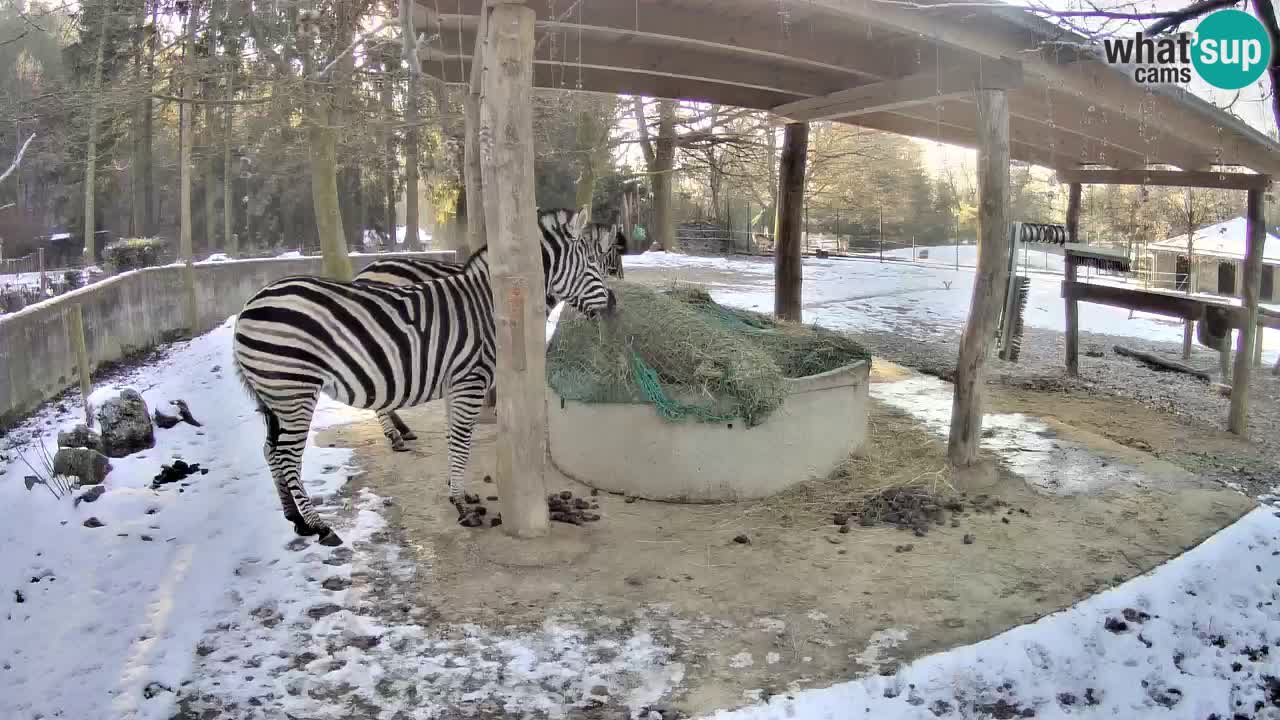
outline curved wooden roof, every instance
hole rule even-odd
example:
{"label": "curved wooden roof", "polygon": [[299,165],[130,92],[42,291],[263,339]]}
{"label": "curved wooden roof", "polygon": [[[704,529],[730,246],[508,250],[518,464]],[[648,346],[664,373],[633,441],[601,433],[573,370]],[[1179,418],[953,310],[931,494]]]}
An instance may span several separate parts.
{"label": "curved wooden roof", "polygon": [[[1083,49],[1084,39],[1017,7],[931,6],[934,0],[536,0],[526,3],[537,15],[534,82],[540,87],[704,101],[767,110],[798,120],[828,119],[967,147],[975,146],[974,86],[1009,88],[1011,157],[1056,169],[1093,165],[1124,168],[1170,165],[1189,170],[1231,165],[1269,175],[1280,174],[1280,144],[1185,90],[1140,86],[1122,69],[1106,65]],[[418,0],[418,27],[433,39],[423,51],[423,70],[450,83],[466,83],[483,0]]]}

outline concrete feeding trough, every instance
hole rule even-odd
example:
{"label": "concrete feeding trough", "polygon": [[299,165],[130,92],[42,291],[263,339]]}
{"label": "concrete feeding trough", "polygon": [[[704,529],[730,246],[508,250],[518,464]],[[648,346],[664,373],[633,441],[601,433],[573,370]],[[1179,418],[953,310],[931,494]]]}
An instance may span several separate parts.
{"label": "concrete feeding trough", "polygon": [[590,487],[656,501],[692,503],[733,502],[767,497],[805,480],[826,477],[862,445],[866,437],[870,360],[862,360],[821,374],[786,380],[786,395],[781,405],[754,428],[739,420],[724,423],[674,422],[661,418],[653,405],[646,403],[584,403],[564,399],[549,387],[549,442],[552,461],[566,475]]}

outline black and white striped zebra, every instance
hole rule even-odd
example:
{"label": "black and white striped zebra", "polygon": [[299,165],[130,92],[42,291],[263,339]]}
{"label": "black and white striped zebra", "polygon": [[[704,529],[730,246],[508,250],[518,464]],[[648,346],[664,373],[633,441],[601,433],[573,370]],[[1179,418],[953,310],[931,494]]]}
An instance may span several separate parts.
{"label": "black and white striped zebra", "polygon": [[[406,287],[374,282],[343,282],[313,277],[290,277],[271,283],[249,299],[236,321],[233,352],[237,368],[267,424],[267,438],[263,448],[286,516],[299,535],[318,535],[322,545],[337,545],[342,542],[314,509],[301,481],[301,461],[319,391],[353,407],[382,411],[448,398],[449,496],[462,518],[462,488],[477,413],[496,372],[494,312],[487,247],[475,252],[457,274]],[[612,311],[616,299],[577,240],[585,224],[581,214],[567,209],[538,212],[546,293],[588,315]]]}
{"label": "black and white striped zebra", "polygon": [[[461,272],[463,265],[448,261],[423,258],[399,257],[375,260],[354,277],[355,282],[375,282],[401,286],[413,285],[440,279]],[[619,226],[593,223],[586,227],[579,239],[590,260],[606,274],[622,278],[621,254],[625,247],[625,239]],[[379,422],[394,451],[406,451],[410,448],[404,442],[415,440],[417,436],[393,409],[378,412]],[[549,294],[545,300],[548,316],[559,301]]]}

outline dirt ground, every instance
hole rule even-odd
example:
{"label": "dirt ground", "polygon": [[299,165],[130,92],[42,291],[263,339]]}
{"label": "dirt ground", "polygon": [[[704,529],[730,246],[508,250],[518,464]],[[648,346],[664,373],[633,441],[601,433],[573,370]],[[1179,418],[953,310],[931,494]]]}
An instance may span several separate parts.
{"label": "dirt ground", "polygon": [[[419,436],[410,453],[391,453],[374,420],[322,432],[319,441],[354,448],[364,487],[396,500],[390,520],[420,568],[412,592],[432,623],[475,623],[486,627],[535,626],[551,613],[614,618],[619,628],[644,620],[684,667],[684,679],[672,706],[693,715],[808,686],[822,686],[870,672],[890,673],[896,665],[925,654],[974,642],[1045,615],[1149,569],[1194,545],[1252,508],[1253,501],[1216,483],[1207,483],[1158,456],[1163,449],[1210,452],[1230,439],[1182,433],[1164,417],[1126,401],[992,388],[991,410],[1041,415],[1059,433],[1140,470],[1140,478],[1092,494],[1046,495],[991,463],[980,483],[964,478],[994,511],[953,513],[922,535],[888,526],[854,527],[842,534],[831,517],[841,504],[909,471],[928,476],[927,487],[946,490],[945,443],[910,417],[872,401],[869,440],[844,476],[806,484],[767,501],[714,506],[688,506],[636,501],[602,493],[598,497],[552,470],[546,479],[547,491],[570,490],[599,504],[600,521],[579,526],[554,523],[550,538],[517,542],[497,530],[458,527],[444,495],[447,464],[442,407],[431,405],[402,413]],[[495,425],[478,432],[469,490],[487,498],[498,491],[483,479],[493,468]],[[873,382],[909,377],[912,371],[877,360]],[[380,578],[368,577],[369,593],[376,597]]]}

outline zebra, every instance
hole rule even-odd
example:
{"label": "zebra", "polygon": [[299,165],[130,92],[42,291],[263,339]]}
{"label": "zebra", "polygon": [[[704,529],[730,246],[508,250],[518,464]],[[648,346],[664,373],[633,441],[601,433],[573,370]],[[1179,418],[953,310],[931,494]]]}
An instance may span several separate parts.
{"label": "zebra", "polygon": [[[299,275],[272,282],[250,298],[236,320],[232,350],[238,374],[265,419],[267,434],[264,451],[286,517],[300,536],[317,535],[321,545],[336,546],[343,542],[316,512],[300,480],[302,456],[319,391],[350,406],[381,411],[420,404],[443,397],[448,400],[449,498],[463,521],[463,484],[477,411],[496,373],[494,309],[487,247],[474,252],[459,272],[416,285],[396,286],[375,282],[345,282]],[[613,313],[617,300],[577,240],[585,225],[585,215],[568,209],[538,212],[546,293],[589,316]]]}
{"label": "zebra", "polygon": [[[355,282],[376,282],[402,286],[424,283],[450,276],[461,271],[462,265],[447,261],[422,258],[402,257],[375,260],[354,277]],[[622,278],[621,254],[625,249],[625,237],[620,225],[614,224],[591,223],[579,239],[590,260],[607,275]],[[405,441],[415,440],[417,435],[394,410],[379,411],[379,421],[394,451],[401,452],[410,450]],[[558,301],[549,294],[545,300],[548,317]]]}

